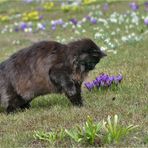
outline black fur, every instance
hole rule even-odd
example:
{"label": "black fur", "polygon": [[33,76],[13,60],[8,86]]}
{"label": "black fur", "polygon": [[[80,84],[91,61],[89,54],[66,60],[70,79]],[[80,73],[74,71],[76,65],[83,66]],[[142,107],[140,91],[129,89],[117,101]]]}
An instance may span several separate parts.
{"label": "black fur", "polygon": [[83,102],[81,96],[81,85],[84,79],[90,70],[93,70],[95,66],[100,60],[105,55],[100,49],[92,40],[88,39],[83,39],[77,41],[71,42],[67,44],[63,44],[53,41],[45,41],[37,43],[27,48],[21,50],[12,55],[12,56],[0,64],[0,100],[1,106],[5,108],[8,113],[14,111],[18,108],[24,109],[30,107],[30,103],[32,99],[40,95],[51,93],[60,93],[64,92],[73,105],[83,106]]}

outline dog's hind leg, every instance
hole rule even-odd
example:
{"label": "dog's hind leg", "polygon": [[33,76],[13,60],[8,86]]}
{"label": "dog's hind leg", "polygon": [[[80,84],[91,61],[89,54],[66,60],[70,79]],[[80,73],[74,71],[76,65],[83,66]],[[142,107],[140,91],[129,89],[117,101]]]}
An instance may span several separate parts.
{"label": "dog's hind leg", "polygon": [[3,89],[1,89],[1,105],[6,111],[8,113],[14,112],[18,109],[22,109],[29,108],[30,104],[29,106],[29,102],[25,101],[21,96],[16,93],[12,87],[3,87]]}
{"label": "dog's hind leg", "polygon": [[17,95],[15,97],[10,99],[9,104],[7,108],[7,113],[13,112],[18,109],[24,110],[30,108],[30,101],[28,102],[25,101],[21,96]]}

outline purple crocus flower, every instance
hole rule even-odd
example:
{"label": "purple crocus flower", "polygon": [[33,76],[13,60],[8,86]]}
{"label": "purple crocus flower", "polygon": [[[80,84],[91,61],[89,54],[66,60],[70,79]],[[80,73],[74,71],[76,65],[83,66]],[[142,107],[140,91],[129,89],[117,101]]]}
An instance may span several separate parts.
{"label": "purple crocus flower", "polygon": [[95,80],[97,80],[100,85],[101,81],[101,77],[99,76],[95,78],[97,79]]}
{"label": "purple crocus flower", "polygon": [[103,6],[103,10],[107,11],[109,8],[108,2],[107,4],[106,2]]}
{"label": "purple crocus flower", "polygon": [[63,23],[64,23],[62,19],[58,19],[60,20],[56,20],[56,24],[59,25],[63,25]]}
{"label": "purple crocus flower", "polygon": [[104,80],[104,84],[105,88],[106,86],[110,86],[112,82],[111,80],[110,82],[110,77],[107,75],[105,75],[102,79],[103,82]]}
{"label": "purple crocus flower", "polygon": [[108,78],[109,76],[107,74],[103,74],[99,77],[101,77],[101,80],[105,82]]}
{"label": "purple crocus flower", "polygon": [[117,77],[119,81],[120,83],[121,81],[123,78],[123,77],[120,73]]}
{"label": "purple crocus flower", "polygon": [[138,4],[134,3],[136,2],[131,2],[130,4],[129,2],[129,7],[134,11],[138,10],[139,8]]}
{"label": "purple crocus flower", "polygon": [[109,75],[106,79],[105,83],[107,87],[108,85],[108,87],[113,83],[114,79],[114,76],[109,77]]}
{"label": "purple crocus flower", "polygon": [[96,79],[94,80],[93,81],[94,86],[98,86],[97,87],[100,85],[100,81],[99,83]]}
{"label": "purple crocus flower", "polygon": [[77,25],[78,22],[77,19],[73,18],[69,20],[71,21],[69,22],[71,22],[75,25]]}
{"label": "purple crocus flower", "polygon": [[85,82],[84,84],[86,88],[90,91],[91,91],[91,90],[94,86],[95,85],[91,82]]}
{"label": "purple crocus flower", "polygon": [[90,21],[91,17],[89,16],[84,17],[89,21]]}
{"label": "purple crocus flower", "polygon": [[124,77],[120,74],[114,78],[114,80],[115,84],[116,84],[120,83],[123,78]]}
{"label": "purple crocus flower", "polygon": [[22,22],[20,25],[20,29],[24,31],[28,26],[27,23]]}
{"label": "purple crocus flower", "polygon": [[52,30],[56,30],[56,25],[54,23],[51,27]]}
{"label": "purple crocus flower", "polygon": [[42,15],[38,18],[41,20],[45,17]]}
{"label": "purple crocus flower", "polygon": [[148,1],[144,3],[145,9],[147,12],[148,10]]}
{"label": "purple crocus flower", "polygon": [[97,23],[97,19],[92,17],[90,20],[90,21],[92,24],[96,24]]}
{"label": "purple crocus flower", "polygon": [[114,76],[110,76],[112,77],[109,77],[109,79],[111,82],[111,84],[114,80]]}
{"label": "purple crocus flower", "polygon": [[84,84],[86,88],[90,91],[95,87],[100,88],[100,87],[103,88],[107,88],[111,86],[112,84],[116,84],[117,85],[122,81],[123,77],[120,73],[118,76],[110,76],[107,74],[103,74],[105,73],[102,74],[97,77],[96,78],[96,79],[91,82],[85,82]]}
{"label": "purple crocus flower", "polygon": [[148,1],[143,4],[147,7],[148,7]]}
{"label": "purple crocus flower", "polygon": [[16,32],[20,31],[19,30],[19,28],[17,27],[13,30]]}
{"label": "purple crocus flower", "polygon": [[22,0],[26,3],[30,3],[34,1],[33,0]]}
{"label": "purple crocus flower", "polygon": [[148,17],[144,19],[144,24],[148,26]]}
{"label": "purple crocus flower", "polygon": [[105,83],[105,85],[109,87],[112,83],[112,80],[111,82],[109,78],[108,78]]}
{"label": "purple crocus flower", "polygon": [[45,24],[38,23],[37,25],[38,29],[43,30],[47,29],[46,28]]}
{"label": "purple crocus flower", "polygon": [[105,82],[103,81],[101,81],[100,86],[104,86],[105,84]]}

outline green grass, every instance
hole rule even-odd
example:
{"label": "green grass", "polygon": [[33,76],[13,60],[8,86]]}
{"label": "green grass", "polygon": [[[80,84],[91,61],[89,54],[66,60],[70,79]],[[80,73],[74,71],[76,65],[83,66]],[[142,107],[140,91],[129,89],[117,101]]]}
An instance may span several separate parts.
{"label": "green grass", "polygon": [[[82,125],[86,120],[88,115],[97,121],[100,121],[107,118],[108,114],[112,116],[116,114],[120,117],[123,125],[127,125],[131,124],[139,126],[137,131],[116,145],[112,144],[106,145],[103,146],[111,146],[122,147],[127,146],[142,147],[147,147],[148,143],[147,139],[148,135],[148,83],[148,50],[147,52],[148,44],[148,37],[145,35],[141,41],[130,44],[123,44],[117,48],[117,54],[113,54],[109,52],[107,57],[105,58],[97,65],[95,70],[91,71],[87,79],[88,80],[92,80],[102,72],[112,75],[116,75],[119,73],[123,73],[123,80],[117,91],[110,90],[101,92],[99,91],[95,91],[89,92],[82,86],[84,102],[84,107],[81,108],[73,107],[64,95],[52,94],[36,98],[31,104],[31,108],[23,112],[18,112],[11,115],[7,115],[3,112],[0,113],[0,147],[4,148],[21,147],[38,147],[53,146],[49,143],[36,140],[33,138],[34,131],[45,131],[56,130],[63,128],[72,129],[76,124]],[[55,32],[50,30],[34,33],[15,32],[11,33],[0,34],[0,62],[8,58],[11,54],[24,47],[28,46],[34,42],[41,40],[56,40],[59,35],[60,39],[65,38],[67,43],[69,41],[71,36],[75,38],[85,37],[89,37],[93,39],[100,45],[104,45],[103,40],[95,40],[94,38],[95,31],[93,30],[93,26],[88,23],[84,27],[87,32],[76,36],[71,28],[67,28],[65,31],[59,28]],[[0,4],[0,14],[12,14],[18,12],[22,13],[31,9],[33,10],[38,6],[35,4],[25,5],[23,8],[20,2],[5,2]],[[45,14],[45,19],[51,18],[62,18],[67,21],[71,16],[81,18],[89,13],[93,4],[82,8],[81,13],[71,12],[67,15],[59,10],[52,11],[49,13],[43,11],[42,14]],[[116,10],[118,12],[123,12],[128,9],[125,2],[123,6],[120,2],[111,4],[109,12],[104,16],[107,17]],[[84,146],[68,140],[66,140],[53,145],[57,147],[73,146],[77,147],[79,146]],[[106,30],[107,36],[117,27],[125,28],[121,23],[121,26],[116,26],[112,25],[110,29]],[[12,19],[9,23],[0,23],[0,30],[6,25],[17,21]],[[20,40],[20,45],[13,44],[13,40]],[[140,31],[136,28],[133,28],[133,31],[140,35]],[[122,36],[123,29],[122,29],[118,37]],[[146,31],[146,27],[142,25],[138,28],[142,27]],[[98,27],[105,29],[102,24]],[[143,15],[146,12],[139,10]],[[12,6],[17,6],[14,11]]]}

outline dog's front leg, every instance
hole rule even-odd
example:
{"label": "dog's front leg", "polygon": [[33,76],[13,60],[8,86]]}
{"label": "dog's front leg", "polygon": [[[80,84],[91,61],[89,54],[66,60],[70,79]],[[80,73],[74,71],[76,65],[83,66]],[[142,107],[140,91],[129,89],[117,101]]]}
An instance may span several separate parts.
{"label": "dog's front leg", "polygon": [[62,68],[61,70],[57,69],[59,70],[54,69],[56,70],[52,70],[49,75],[50,79],[55,86],[58,87],[60,86],[62,90],[66,95],[69,99],[73,105],[82,106],[83,104],[81,94],[81,85],[77,82],[73,81],[70,75],[70,74],[65,71],[62,71]]}

